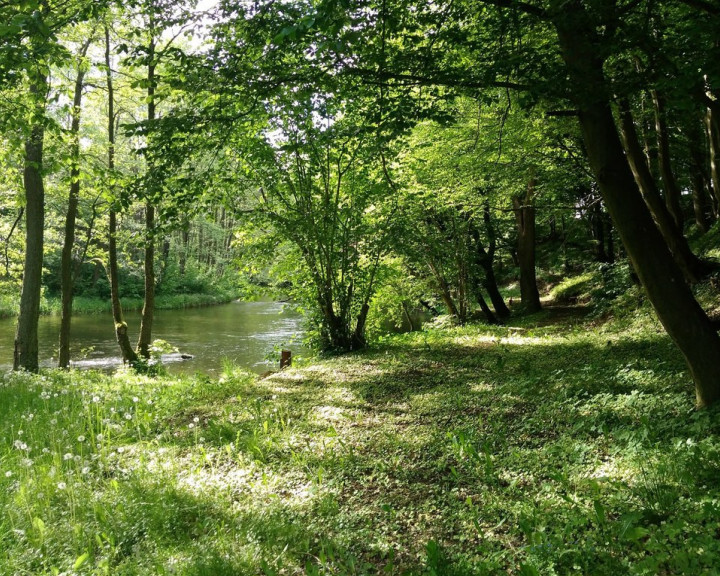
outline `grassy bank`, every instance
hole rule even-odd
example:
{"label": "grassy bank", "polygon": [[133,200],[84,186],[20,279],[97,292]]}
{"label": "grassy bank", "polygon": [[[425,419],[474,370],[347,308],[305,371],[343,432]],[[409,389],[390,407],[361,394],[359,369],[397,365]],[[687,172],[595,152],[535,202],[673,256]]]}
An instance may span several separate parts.
{"label": "grassy bank", "polygon": [[[187,294],[161,295],[156,297],[156,309],[179,309],[212,305],[230,302],[239,296],[236,292],[227,292],[208,294]],[[73,312],[79,314],[86,314],[107,313],[111,312],[111,304],[109,299],[103,299],[80,297],[75,297],[73,304]],[[0,318],[15,317],[19,309],[19,295],[1,295],[0,300]],[[59,315],[61,311],[61,303],[58,297],[43,297],[41,301],[41,314],[48,315]],[[123,311],[142,310],[143,302],[142,298],[124,298],[122,301]]]}
{"label": "grassy bank", "polygon": [[228,367],[222,379],[151,379],[123,373],[112,377],[84,372],[5,376],[0,395],[0,574],[174,574],[193,575],[284,574],[543,574],[716,574],[720,565],[720,424],[717,411],[694,411],[692,387],[680,356],[655,323],[641,317],[602,327],[586,325],[571,309],[545,312],[510,328],[472,326],[391,337],[375,350],[283,372],[261,380]]}

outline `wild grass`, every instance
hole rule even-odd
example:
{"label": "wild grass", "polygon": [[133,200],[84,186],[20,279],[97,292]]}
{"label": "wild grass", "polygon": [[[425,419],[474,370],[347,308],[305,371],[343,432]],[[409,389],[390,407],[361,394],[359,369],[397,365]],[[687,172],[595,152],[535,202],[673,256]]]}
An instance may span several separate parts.
{"label": "wild grass", "polygon": [[655,322],[642,315],[618,325],[597,326],[567,315],[558,326],[551,310],[507,327],[465,326],[390,337],[376,349],[257,379],[229,365],[221,378],[150,378],[125,372],[110,376],[86,372],[6,375],[0,387],[0,574],[172,574],[195,575],[280,574],[525,574],[716,574],[720,565],[720,423],[717,410],[695,411],[691,384],[680,356]]}

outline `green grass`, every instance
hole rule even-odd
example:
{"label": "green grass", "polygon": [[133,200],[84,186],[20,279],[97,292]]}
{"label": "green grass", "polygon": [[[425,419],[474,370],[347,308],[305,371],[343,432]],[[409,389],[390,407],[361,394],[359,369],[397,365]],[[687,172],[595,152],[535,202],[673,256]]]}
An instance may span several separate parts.
{"label": "green grass", "polygon": [[422,575],[509,574],[715,574],[720,572],[720,423],[717,410],[694,411],[692,387],[680,356],[656,323],[641,314],[618,325],[593,326],[574,316],[557,321],[550,310],[510,327],[467,326],[391,337],[373,351],[328,360],[259,380],[229,366],[222,378],[147,378],[127,373],[108,376],[84,372],[6,375],[0,387],[0,574],[169,574],[196,575],[280,574],[413,574]]}

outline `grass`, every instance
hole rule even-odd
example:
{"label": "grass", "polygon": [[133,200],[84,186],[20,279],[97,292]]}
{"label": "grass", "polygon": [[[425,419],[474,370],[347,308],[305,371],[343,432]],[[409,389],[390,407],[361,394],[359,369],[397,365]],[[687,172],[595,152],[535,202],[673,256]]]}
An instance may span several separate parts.
{"label": "grass", "polygon": [[507,327],[466,326],[391,337],[375,350],[325,361],[259,379],[228,366],[222,378],[148,378],[128,373],[107,376],[85,372],[6,375],[0,387],[0,574],[180,574],[184,575],[291,574],[406,574],[429,575],[502,574],[715,574],[720,572],[720,423],[717,410],[694,411],[692,387],[680,356],[656,323],[641,315],[618,324],[592,325],[573,314],[565,314],[560,325],[550,310]]}

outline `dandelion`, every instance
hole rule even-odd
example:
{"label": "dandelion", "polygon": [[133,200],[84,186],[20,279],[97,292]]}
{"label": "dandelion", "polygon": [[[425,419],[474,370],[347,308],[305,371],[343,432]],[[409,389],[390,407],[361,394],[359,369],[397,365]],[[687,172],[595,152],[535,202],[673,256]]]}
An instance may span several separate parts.
{"label": "dandelion", "polygon": [[100,397],[96,395],[94,397],[93,395],[92,402],[95,403],[99,403],[100,401]]}
{"label": "dandelion", "polygon": [[96,439],[99,441],[102,441],[104,439],[104,435],[101,433],[96,435]]}
{"label": "dandelion", "polygon": [[5,477],[10,478],[12,475],[13,474],[12,471],[6,471],[5,473]]}
{"label": "dandelion", "polygon": [[138,403],[139,402],[139,398],[137,397],[133,397],[132,400],[134,403]]}
{"label": "dandelion", "polygon": [[191,429],[194,428],[195,425],[192,423],[191,423],[187,426]]}
{"label": "dandelion", "polygon": [[84,475],[88,474],[90,470],[90,468],[86,466],[82,468],[81,473]]}
{"label": "dandelion", "polygon": [[24,431],[22,430],[18,430],[18,436],[22,436],[24,433]]}
{"label": "dandelion", "polygon": [[123,453],[125,449],[125,448],[121,446],[122,447],[118,447],[117,450],[118,453]]}
{"label": "dandelion", "polygon": [[74,456],[70,453],[65,453],[63,457],[63,460],[67,461],[72,459],[73,457]]}
{"label": "dandelion", "polygon": [[65,482],[59,482],[57,485],[58,489],[60,490],[64,490],[68,487],[67,486]]}
{"label": "dandelion", "polygon": [[84,435],[79,435],[77,439],[80,443],[84,442],[86,439]]}
{"label": "dandelion", "polygon": [[130,413],[126,413],[124,417],[126,420],[130,420],[132,419],[132,415]]}
{"label": "dandelion", "polygon": [[57,419],[53,418],[52,420],[51,418],[50,424],[54,426],[57,425]]}
{"label": "dandelion", "polygon": [[196,417],[192,420],[196,423],[200,422],[199,421],[199,417]]}

